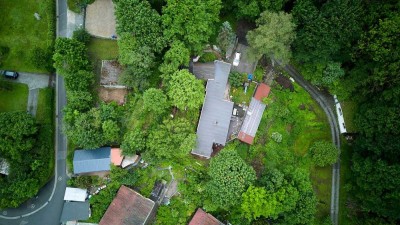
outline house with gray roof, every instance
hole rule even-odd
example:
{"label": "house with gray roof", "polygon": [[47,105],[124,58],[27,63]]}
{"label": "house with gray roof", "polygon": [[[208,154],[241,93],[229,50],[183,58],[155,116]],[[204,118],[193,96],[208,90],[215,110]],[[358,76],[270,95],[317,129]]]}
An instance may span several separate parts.
{"label": "house with gray roof", "polygon": [[74,153],[73,166],[74,174],[79,174],[99,172],[103,172],[110,171],[111,165],[110,167],[111,161],[111,147],[103,147],[98,149],[88,150],[76,150]]}
{"label": "house with gray roof", "polygon": [[87,220],[89,217],[90,212],[89,211],[89,203],[90,202],[87,201],[83,202],[64,202],[64,204],[60,220],[61,223],[66,223],[69,221]]}
{"label": "house with gray roof", "polygon": [[204,101],[197,130],[197,141],[195,149],[192,150],[192,154],[207,158],[210,158],[213,151],[213,144],[225,145],[228,137],[228,132],[234,103],[224,97],[230,71],[231,64],[220,61],[215,61],[215,75],[214,79],[209,79],[207,83],[205,100]]}

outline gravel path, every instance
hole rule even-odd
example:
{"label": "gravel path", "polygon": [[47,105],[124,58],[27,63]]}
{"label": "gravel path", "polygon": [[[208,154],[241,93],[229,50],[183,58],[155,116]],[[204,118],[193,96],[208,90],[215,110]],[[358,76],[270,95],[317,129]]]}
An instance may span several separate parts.
{"label": "gravel path", "polygon": [[85,26],[89,33],[95,36],[106,38],[111,38],[112,35],[116,35],[116,19],[114,13],[114,5],[112,0],[96,0],[95,2],[89,5],[86,10],[86,17]]}

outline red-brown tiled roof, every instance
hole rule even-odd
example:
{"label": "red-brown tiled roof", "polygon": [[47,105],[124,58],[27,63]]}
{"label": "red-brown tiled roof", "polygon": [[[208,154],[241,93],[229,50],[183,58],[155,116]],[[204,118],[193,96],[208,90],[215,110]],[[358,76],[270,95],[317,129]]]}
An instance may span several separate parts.
{"label": "red-brown tiled roof", "polygon": [[238,137],[238,139],[246,143],[251,144],[253,143],[254,139],[255,138],[247,134],[242,131],[240,131]]}
{"label": "red-brown tiled roof", "polygon": [[268,97],[270,90],[270,86],[267,85],[263,83],[260,83],[257,88],[256,92],[254,96],[254,98],[260,101],[262,101],[263,98]]}
{"label": "red-brown tiled roof", "polygon": [[196,212],[192,219],[189,223],[189,225],[225,225],[219,221],[214,217],[212,215],[205,212],[201,209],[199,208]]}
{"label": "red-brown tiled roof", "polygon": [[155,204],[152,200],[144,197],[138,193],[131,189],[125,186],[121,186],[116,196],[112,202],[109,206],[106,212],[100,221],[99,225],[147,225],[152,218]]}
{"label": "red-brown tiled roof", "polygon": [[120,148],[111,148],[111,161],[114,165],[119,166],[120,166],[124,157],[122,156],[122,152]]}

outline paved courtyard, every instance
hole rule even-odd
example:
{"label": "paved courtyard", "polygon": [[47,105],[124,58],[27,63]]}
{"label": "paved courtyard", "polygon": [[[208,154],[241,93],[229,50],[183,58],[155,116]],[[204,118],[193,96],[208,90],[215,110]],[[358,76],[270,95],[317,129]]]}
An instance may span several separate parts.
{"label": "paved courtyard", "polygon": [[116,19],[114,13],[115,12],[114,7],[112,0],[96,0],[95,2],[89,5],[86,10],[86,16],[85,27],[89,33],[95,36],[106,38],[111,38],[112,35],[116,35]]}

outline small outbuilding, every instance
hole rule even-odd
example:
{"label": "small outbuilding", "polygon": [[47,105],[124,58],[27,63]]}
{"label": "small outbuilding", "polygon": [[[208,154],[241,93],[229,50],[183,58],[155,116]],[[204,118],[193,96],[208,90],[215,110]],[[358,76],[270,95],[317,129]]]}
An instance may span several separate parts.
{"label": "small outbuilding", "polygon": [[81,174],[88,173],[103,172],[110,171],[110,166],[111,160],[110,155],[111,151],[111,147],[104,147],[100,148],[91,150],[77,150],[74,152],[74,156],[73,163],[74,174]]}
{"label": "small outbuilding", "polygon": [[258,129],[263,113],[266,107],[262,100],[268,96],[270,91],[270,87],[263,83],[259,84],[247,110],[246,115],[241,128],[238,135],[238,139],[244,142],[249,144],[253,144],[254,138]]}
{"label": "small outbuilding", "polygon": [[151,224],[151,223],[155,215],[156,207],[155,202],[149,199],[144,197],[137,192],[127,187],[122,185],[118,191],[116,196],[109,206],[107,210],[101,220],[99,225],[146,225]]}
{"label": "small outbuilding", "polygon": [[224,225],[224,224],[214,217],[211,214],[207,213],[200,208],[198,208],[195,214],[192,219],[189,223],[189,225]]}
{"label": "small outbuilding", "polygon": [[90,202],[87,201],[83,202],[64,202],[64,204],[61,216],[60,222],[62,223],[66,223],[70,221],[86,220],[89,218],[90,212],[89,203]]}
{"label": "small outbuilding", "polygon": [[87,190],[85,189],[77,188],[67,187],[65,192],[64,199],[66,201],[84,202],[86,202],[85,201],[87,197]]}

